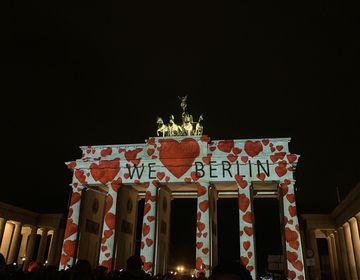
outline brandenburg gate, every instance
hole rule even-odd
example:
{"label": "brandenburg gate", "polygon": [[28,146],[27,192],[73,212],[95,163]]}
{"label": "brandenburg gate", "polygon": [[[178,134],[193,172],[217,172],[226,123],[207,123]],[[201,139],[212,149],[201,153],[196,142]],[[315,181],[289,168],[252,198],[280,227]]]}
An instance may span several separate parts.
{"label": "brandenburg gate", "polygon": [[158,136],[148,138],[144,144],[93,146],[81,147],[83,153],[81,159],[66,163],[73,172],[72,190],[60,264],[60,269],[65,269],[75,263],[76,259],[92,258],[94,267],[98,264],[111,269],[123,267],[127,258],[135,252],[135,240],[137,212],[137,203],[139,196],[145,198],[142,227],[142,236],[140,254],[146,272],[154,274],[167,272],[167,261],[169,249],[170,209],[172,194],[190,192],[195,193],[197,198],[197,214],[192,217],[181,217],[189,219],[196,218],[196,271],[203,271],[208,275],[211,269],[217,262],[217,212],[216,201],[220,193],[232,192],[238,198],[239,218],[240,259],[256,280],[256,258],[253,215],[253,196],[258,193],[278,196],[281,206],[283,245],[287,276],[291,279],[305,279],[304,265],[299,225],[296,210],[294,187],[294,173],[299,156],[289,151],[290,138],[258,139],[211,140],[209,136],[202,134],[201,115],[198,122],[194,122],[192,116],[186,112],[186,96],[181,99],[182,117],[182,125],[177,125],[172,114],[168,126],[158,117]]}

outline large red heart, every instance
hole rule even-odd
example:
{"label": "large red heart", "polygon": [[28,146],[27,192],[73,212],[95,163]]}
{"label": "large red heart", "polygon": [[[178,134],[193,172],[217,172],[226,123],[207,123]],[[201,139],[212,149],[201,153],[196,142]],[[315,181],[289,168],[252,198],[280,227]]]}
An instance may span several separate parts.
{"label": "large red heart", "polygon": [[90,166],[90,171],[95,181],[99,181],[104,184],[105,184],[113,180],[119,171],[120,169],[120,158],[116,158],[112,160],[101,160],[99,164],[93,163]]}
{"label": "large red heart", "polygon": [[298,235],[296,231],[292,231],[290,228],[286,227],[285,230],[285,237],[287,242],[296,241],[298,239]]}
{"label": "large red heart", "polygon": [[298,254],[295,252],[293,252],[287,251],[287,260],[288,258],[289,262],[293,263],[294,262],[298,259]]}
{"label": "large red heart", "polygon": [[66,239],[72,235],[72,234],[76,233],[78,229],[78,225],[74,223],[72,219],[68,219],[67,221],[66,228],[65,232],[64,239]]}
{"label": "large red heart", "polygon": [[263,147],[260,141],[252,141],[248,140],[245,142],[244,149],[249,156],[253,157],[259,154],[259,153],[263,151]]}
{"label": "large red heart", "polygon": [[246,251],[248,250],[251,244],[250,241],[245,241],[244,243],[243,241],[243,246]]}
{"label": "large red heart", "polygon": [[249,206],[250,202],[250,199],[244,194],[239,194],[239,209],[243,212],[245,212]]}
{"label": "large red heart", "polygon": [[219,142],[217,147],[218,147],[219,150],[226,153],[231,153],[229,152],[233,149],[234,145],[234,141],[232,140],[223,140]]}
{"label": "large red heart", "polygon": [[63,251],[66,252],[64,253],[71,257],[74,257],[75,253],[76,240],[75,242],[75,240],[66,240],[64,243],[63,247]]}
{"label": "large red heart", "polygon": [[246,266],[249,262],[249,261],[248,257],[244,256],[241,256],[240,259],[242,264]]}
{"label": "large red heart", "polygon": [[205,200],[200,203],[199,204],[199,208],[202,212],[206,212],[209,206],[208,200]]}
{"label": "large red heart", "polygon": [[194,139],[190,138],[186,138],[179,142],[173,139],[159,140],[161,146],[159,150],[159,158],[163,165],[177,178],[182,177],[191,167],[196,157],[198,157],[200,153],[200,148],[198,144]]}
{"label": "large red heart", "polygon": [[293,217],[296,215],[296,206],[289,206],[288,208],[290,216]]}
{"label": "large red heart", "polygon": [[115,226],[116,218],[114,214],[110,212],[108,212],[105,216],[105,222],[109,229],[111,230],[115,228]]}
{"label": "large red heart", "polygon": [[140,160],[141,159],[137,158],[137,154],[143,150],[142,148],[137,148],[134,150],[129,150],[125,152],[125,157],[127,161],[131,161],[134,165],[138,165],[140,161]]}
{"label": "large red heart", "polygon": [[243,215],[242,219],[246,222],[251,224],[252,222],[252,213],[248,211],[249,212],[245,212],[247,213]]}
{"label": "large red heart", "polygon": [[78,180],[80,183],[85,184],[86,182],[86,176],[84,175],[84,171],[82,170],[76,170],[75,172],[75,176]]}

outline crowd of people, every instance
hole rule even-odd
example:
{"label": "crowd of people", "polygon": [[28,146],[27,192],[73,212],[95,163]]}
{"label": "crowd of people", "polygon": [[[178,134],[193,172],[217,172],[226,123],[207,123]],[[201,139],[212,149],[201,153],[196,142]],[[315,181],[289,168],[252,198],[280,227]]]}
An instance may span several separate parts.
{"label": "crowd of people", "polygon": [[[74,266],[66,270],[58,270],[57,266],[45,266],[36,262],[31,262],[25,271],[22,267],[14,264],[6,264],[4,256],[0,254],[0,280],[195,280],[190,275],[182,274],[175,275],[170,273],[165,275],[158,275],[152,276],[146,273],[142,268],[142,262],[139,257],[133,256],[128,259],[126,268],[122,270],[115,270],[108,272],[106,267],[100,266],[95,269],[92,269],[90,263],[85,260],[78,260]],[[250,274],[240,262],[233,262],[217,265],[212,271],[209,280],[250,280],[252,279]],[[195,278],[198,280],[208,280],[204,273],[199,273]]]}

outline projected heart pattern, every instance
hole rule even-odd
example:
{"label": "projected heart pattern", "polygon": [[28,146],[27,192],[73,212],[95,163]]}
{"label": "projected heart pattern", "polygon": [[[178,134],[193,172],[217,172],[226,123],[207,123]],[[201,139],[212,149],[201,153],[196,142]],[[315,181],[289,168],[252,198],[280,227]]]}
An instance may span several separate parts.
{"label": "projected heart pattern", "polygon": [[62,252],[60,260],[60,269],[66,269],[69,265],[73,265],[75,258],[76,249],[78,236],[78,232],[79,218],[81,198],[83,187],[79,182],[79,181],[75,175],[74,181],[72,185],[72,193],[70,201],[68,212],[68,216],[65,231]]}
{"label": "projected heart pattern", "polygon": [[147,185],[145,198],[142,232],[141,247],[141,251],[140,253],[143,264],[144,270],[148,272],[152,271],[153,265],[153,258],[155,250],[154,242],[155,238],[155,222],[156,224],[155,218],[156,214],[157,194],[157,190],[159,183],[156,179]]}
{"label": "projected heart pattern", "polygon": [[299,227],[298,218],[296,214],[296,206],[294,190],[294,185],[292,181],[288,180],[281,181],[280,187],[282,191],[282,196],[284,212],[284,223],[285,227],[284,229],[286,248],[286,255],[288,271],[288,277],[291,279],[300,279],[305,276],[304,268],[300,231]]}
{"label": "projected heart pattern", "polygon": [[196,236],[196,270],[207,273],[209,270],[210,261],[209,250],[210,245],[208,240],[209,232],[210,221],[209,216],[209,191],[208,186],[204,185],[199,182],[196,182],[197,192],[198,195],[197,200],[197,207]]}
{"label": "projected heart pattern", "polygon": [[238,197],[239,211],[240,249],[240,259],[241,261],[251,273],[253,278],[255,279],[256,271],[255,261],[254,242],[253,219],[252,214],[252,208],[250,194],[250,184],[241,177],[236,180],[238,187],[239,196]]}
{"label": "projected heart pattern", "polygon": [[200,137],[185,136],[183,137],[149,138],[145,144],[83,147],[82,159],[68,163],[68,168],[74,172],[73,181],[73,192],[70,202],[69,213],[65,233],[61,261],[61,269],[73,264],[76,257],[81,196],[81,189],[88,185],[107,185],[109,190],[106,198],[102,237],[99,255],[99,264],[110,269],[114,268],[114,245],[117,189],[123,184],[142,184],[146,187],[141,246],[140,254],[144,264],[144,270],[149,273],[153,273],[154,265],[156,210],[157,188],[159,184],[176,183],[196,185],[198,197],[197,204],[196,243],[196,269],[209,273],[211,248],[209,242],[211,233],[209,215],[209,184],[212,179],[222,181],[218,177],[227,176],[226,180],[236,182],[239,195],[240,252],[241,260],[255,279],[256,272],[252,202],[250,190],[252,182],[280,181],[284,205],[284,230],[286,245],[289,277],[300,279],[304,276],[303,260],[292,178],[299,155],[289,153],[286,139],[212,140],[206,135]]}
{"label": "projected heart pattern", "polygon": [[114,262],[113,264],[114,256],[114,250],[113,250],[115,243],[114,239],[115,239],[116,212],[117,193],[119,188],[122,182],[120,177],[118,180],[112,181],[111,185],[108,191],[105,201],[104,221],[103,226],[103,231],[101,243],[101,248],[99,258],[99,264],[105,267],[109,270],[114,269]]}

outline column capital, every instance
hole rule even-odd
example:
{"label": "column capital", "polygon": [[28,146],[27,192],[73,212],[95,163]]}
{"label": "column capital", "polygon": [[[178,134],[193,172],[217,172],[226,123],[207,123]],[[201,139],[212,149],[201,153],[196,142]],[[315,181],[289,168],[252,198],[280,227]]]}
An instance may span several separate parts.
{"label": "column capital", "polygon": [[357,219],[355,217],[351,217],[348,221],[350,225],[352,224],[356,224],[357,223]]}

